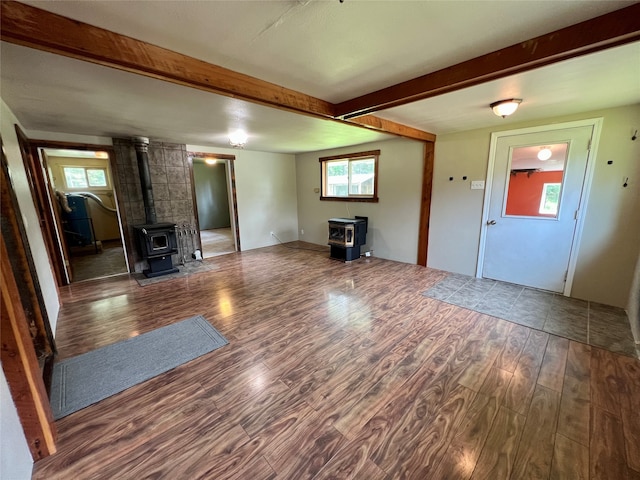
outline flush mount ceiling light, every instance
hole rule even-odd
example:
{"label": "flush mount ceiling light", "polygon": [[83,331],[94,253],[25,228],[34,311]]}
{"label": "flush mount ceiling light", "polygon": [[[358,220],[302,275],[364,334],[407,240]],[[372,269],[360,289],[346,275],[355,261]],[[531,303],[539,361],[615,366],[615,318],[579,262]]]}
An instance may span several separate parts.
{"label": "flush mount ceiling light", "polygon": [[205,161],[206,164],[211,165],[215,165],[217,162],[218,161],[214,158],[206,158]]}
{"label": "flush mount ceiling light", "polygon": [[544,147],[539,150],[539,151],[537,155],[537,158],[542,161],[545,161],[551,158],[552,154],[552,150],[548,147]]}
{"label": "flush mount ceiling light", "polygon": [[513,98],[495,102],[489,105],[496,116],[500,116],[504,118],[514,113],[517,109],[519,105],[522,101],[522,99]]}
{"label": "flush mount ceiling light", "polygon": [[243,148],[248,138],[247,134],[243,131],[240,130],[233,132],[229,135],[229,141],[230,145],[234,148]]}

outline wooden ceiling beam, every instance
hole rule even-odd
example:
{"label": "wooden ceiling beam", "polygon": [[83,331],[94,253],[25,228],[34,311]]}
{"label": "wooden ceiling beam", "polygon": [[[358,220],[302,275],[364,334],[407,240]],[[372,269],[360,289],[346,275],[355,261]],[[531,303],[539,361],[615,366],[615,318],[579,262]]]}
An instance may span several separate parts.
{"label": "wooden ceiling beam", "polygon": [[385,119],[371,115],[358,116],[345,121],[352,124],[356,124],[362,127],[386,133],[389,133],[404,137],[427,142],[435,142],[436,138],[435,134],[430,133]]}
{"label": "wooden ceiling beam", "polygon": [[402,105],[469,87],[572,58],[640,40],[640,2],[622,9],[534,38],[413,79],[396,84],[379,90],[335,105],[335,116],[347,119]]}
{"label": "wooden ceiling beam", "polygon": [[73,58],[221,95],[296,113],[339,122],[414,139],[432,141],[436,137],[432,134],[386,120],[371,118],[355,121],[334,118],[334,104],[311,96],[151,44],[18,2],[3,0],[0,4],[0,37],[3,41]]}

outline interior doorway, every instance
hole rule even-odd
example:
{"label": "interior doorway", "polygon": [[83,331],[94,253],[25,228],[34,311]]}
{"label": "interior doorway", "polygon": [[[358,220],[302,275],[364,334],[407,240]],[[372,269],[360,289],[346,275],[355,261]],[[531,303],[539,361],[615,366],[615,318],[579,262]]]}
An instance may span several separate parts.
{"label": "interior doorway", "polygon": [[575,260],[582,227],[582,213],[592,173],[591,150],[600,128],[599,120],[581,122],[493,134],[491,146],[483,215],[483,222],[477,276],[569,295],[575,267]]}
{"label": "interior doorway", "polygon": [[115,187],[109,154],[105,151],[77,150],[72,148],[39,148],[39,153],[42,165],[48,178],[50,201],[56,221],[57,235],[67,268],[68,279],[70,283],[129,273],[125,245],[123,241]]}
{"label": "interior doorway", "polygon": [[234,183],[233,166],[233,160],[205,154],[192,154],[193,182],[197,216],[203,259],[238,251],[237,218]]}

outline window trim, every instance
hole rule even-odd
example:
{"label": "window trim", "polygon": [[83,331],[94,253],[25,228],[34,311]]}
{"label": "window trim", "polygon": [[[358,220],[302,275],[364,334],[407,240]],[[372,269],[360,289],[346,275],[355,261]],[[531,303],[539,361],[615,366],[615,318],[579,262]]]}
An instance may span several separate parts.
{"label": "window trim", "polygon": [[[358,152],[319,158],[320,168],[320,200],[332,201],[363,202],[376,203],[379,201],[378,192],[379,158],[380,154],[380,150],[374,150],[372,151]],[[326,167],[330,161],[339,160],[344,160],[353,161],[365,159],[366,158],[374,158],[373,196],[354,195],[344,196],[328,196],[324,195],[326,188]]]}
{"label": "window trim", "polygon": [[[96,190],[111,190],[111,185],[108,169],[106,167],[100,166],[64,165],[60,165],[62,175],[66,191]],[[87,187],[72,187],[68,185],[65,169],[67,168],[82,168],[85,174],[85,178],[87,182]],[[89,178],[87,174],[87,170],[102,170],[104,173],[106,185],[102,186],[94,186],[90,185]]]}
{"label": "window trim", "polygon": [[[558,217],[560,208],[560,200],[561,200],[563,181],[559,182],[547,182],[543,183],[542,191],[538,213],[542,216],[549,217],[556,219]],[[547,192],[549,188],[556,185],[560,186],[559,187],[558,196],[558,201],[556,205],[556,211],[554,212],[544,211],[544,206],[546,199],[548,193]]]}

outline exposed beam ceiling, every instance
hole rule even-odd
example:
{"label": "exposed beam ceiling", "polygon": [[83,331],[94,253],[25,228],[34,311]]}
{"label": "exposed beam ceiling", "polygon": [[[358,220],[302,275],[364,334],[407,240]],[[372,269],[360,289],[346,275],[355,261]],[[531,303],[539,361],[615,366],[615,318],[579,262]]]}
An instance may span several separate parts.
{"label": "exposed beam ceiling", "polygon": [[[596,56],[640,44],[638,40],[640,7],[637,3],[617,11],[625,2],[610,3],[608,7],[587,2],[583,7],[551,7],[542,14],[534,2],[524,2],[519,9],[524,9],[528,22],[510,22],[511,32],[503,35],[505,41],[497,41],[495,37],[470,30],[473,25],[486,24],[487,20],[502,15],[509,19],[515,11],[499,1],[477,8],[465,7],[466,17],[453,7],[427,2],[399,2],[390,8],[379,10],[381,4],[348,3],[336,9],[327,7],[327,2],[306,2],[304,8],[293,0],[279,2],[263,3],[247,12],[232,2],[205,6],[190,2],[160,2],[153,9],[148,2],[132,2],[131,6],[144,21],[130,19],[131,9],[111,2],[95,2],[91,8],[71,2],[31,2],[58,13],[52,13],[20,3],[8,1],[1,2],[2,39],[19,46],[13,46],[13,51],[4,42],[3,69],[3,94],[10,105],[14,105],[26,121],[28,111],[33,121],[29,123],[32,129],[48,129],[53,120],[59,123],[60,117],[52,113],[51,101],[56,98],[62,106],[58,106],[58,111],[66,111],[66,105],[78,104],[81,109],[83,101],[76,101],[76,95],[67,96],[60,80],[60,71],[56,82],[46,83],[51,77],[49,68],[34,68],[44,62],[77,72],[81,68],[63,62],[85,63],[97,69],[107,65],[104,73],[96,72],[88,78],[99,77],[98,81],[89,81],[84,76],[76,81],[65,76],[68,91],[85,93],[85,100],[97,117],[95,122],[82,123],[82,115],[71,115],[66,123],[59,124],[69,131],[78,131],[78,125],[86,125],[83,133],[112,136],[112,132],[133,131],[138,126],[145,131],[152,131],[160,138],[165,138],[167,131],[180,132],[180,138],[185,137],[185,132],[193,130],[193,122],[199,119],[201,124],[194,131],[206,132],[207,139],[195,140],[191,142],[210,142],[213,134],[223,136],[225,122],[230,129],[234,124],[260,119],[261,129],[251,128],[256,132],[274,124],[275,119],[255,115],[254,109],[261,109],[276,115],[289,115],[295,124],[308,129],[306,122],[315,122],[338,130],[353,142],[365,141],[360,135],[383,135],[389,133],[428,142],[436,137],[426,131],[444,133],[440,124],[454,121],[468,129],[494,121],[479,114],[480,107],[484,113],[486,103],[506,96],[518,96],[526,99],[528,110],[520,114],[518,118],[525,119],[524,113],[530,113],[535,119],[534,109],[538,104],[525,86],[531,74],[535,85],[545,84],[545,104],[561,105],[574,98],[565,98],[555,86],[560,79],[565,83],[572,79],[572,90],[584,89],[587,98],[598,99],[599,103],[570,102],[571,108],[545,109],[544,115],[574,113],[580,108],[584,111],[633,102],[634,95],[611,99],[611,89],[585,87],[580,79],[575,77],[585,70],[575,63],[592,57],[597,64]],[[340,23],[350,25],[357,14],[359,18],[367,17],[372,21],[387,22],[391,12],[406,20],[402,29],[414,32],[405,36],[396,29],[396,36],[400,46],[396,50],[384,48],[388,42],[378,43],[367,37],[366,45],[369,50],[346,51],[339,45],[331,44],[332,30],[328,28]],[[120,84],[113,80],[115,75],[127,75],[135,73],[138,79],[165,85],[173,88],[170,95],[177,111],[185,111],[189,95],[199,95],[199,100],[182,114],[178,125],[162,125],[164,130],[153,129],[149,123],[154,114],[144,114],[141,121],[131,110],[135,106],[144,113],[159,109],[145,102],[151,90],[157,93],[162,88],[149,84],[135,95],[129,95],[134,76],[122,79]],[[399,71],[412,72],[404,78],[419,75],[429,70],[428,65],[433,65],[432,72],[387,88],[380,87],[402,80],[401,73],[389,78],[388,72],[397,68],[372,70],[379,65],[395,66],[398,49],[402,52],[410,52],[410,60],[401,65]],[[409,47],[417,45],[415,32],[420,32],[421,38],[431,31],[431,40],[425,40],[430,46],[440,37],[445,44],[441,48],[423,53]],[[211,36],[205,25],[212,21],[211,15],[235,20],[233,29],[227,25],[228,29]],[[630,89],[628,77],[636,72],[613,67],[608,70],[610,79],[620,80],[624,88],[613,88],[628,93]],[[323,89],[307,90],[310,84],[298,81],[302,78],[326,80],[319,72],[334,73],[334,83],[322,83]],[[303,26],[315,43],[308,45],[303,41],[299,48],[287,48]],[[275,151],[296,151],[301,147],[290,145],[291,134],[285,142],[279,137],[267,149]],[[248,58],[257,63],[262,58],[272,69],[267,71],[251,68],[251,64],[234,63],[228,59]],[[435,52],[446,53],[445,57],[461,63],[449,68],[442,68],[448,62],[429,63]],[[334,63],[364,72],[357,79],[367,78],[371,86],[367,88],[367,82],[356,82],[352,74],[333,67]],[[130,99],[125,109],[130,115],[120,120],[118,109],[109,107],[125,97]],[[228,57],[211,55],[209,45],[217,44]],[[561,71],[553,73],[553,79],[537,73],[556,66]],[[431,28],[425,32],[421,15],[427,15],[432,19]],[[230,31],[243,31],[242,36],[225,43]],[[228,117],[212,122],[210,112],[219,112]],[[44,104],[51,107],[40,112],[29,111],[29,108]],[[25,55],[17,50],[23,46],[32,48],[32,54]],[[187,25],[193,25],[193,35],[182,35]],[[35,57],[36,54],[58,57],[59,61]],[[473,116],[474,122],[461,123],[462,116]],[[626,65],[633,65],[633,50],[627,56]],[[275,29],[269,29],[266,39],[264,25],[280,25]],[[462,32],[467,32],[464,42],[455,42]],[[321,142],[316,148],[329,148],[330,142]],[[458,97],[466,94],[466,100],[451,100],[451,95]],[[470,44],[491,46],[470,50]],[[589,13],[602,16],[585,21]],[[258,135],[271,137],[274,133],[261,131]],[[606,78],[598,84],[610,86],[610,80]],[[289,112],[301,114],[307,117],[304,121]],[[109,90],[114,97],[109,101],[104,100]],[[175,17],[177,22],[167,25],[167,19]],[[571,32],[582,32],[578,38],[572,38]],[[200,39],[200,44],[188,41],[192,37]],[[263,39],[259,47],[252,45],[257,39]],[[316,50],[310,47],[319,43],[324,47]],[[160,103],[167,104],[167,96],[161,96]],[[454,22],[448,22],[455,13],[459,18]],[[608,50],[590,55],[583,55],[606,48]],[[103,128],[96,127],[98,118],[102,120]],[[379,70],[390,80],[384,81],[384,75],[375,76]],[[555,32],[544,34],[545,30],[556,28]],[[363,94],[376,88],[381,89],[371,94]],[[303,91],[313,91],[315,96],[306,95]],[[287,22],[277,23],[287,14]],[[634,42],[623,47],[611,48],[629,42]],[[362,95],[351,100],[344,100],[354,95]],[[380,112],[375,116],[368,113],[374,110]],[[351,102],[363,102],[355,108]],[[320,60],[330,58],[330,65]],[[278,76],[281,72],[288,72],[286,77]],[[109,87],[116,83],[121,90]],[[500,50],[496,49],[509,44],[513,45]],[[366,51],[377,53],[366,57]],[[477,89],[486,87],[485,91],[478,93]],[[219,102],[235,102],[232,106]],[[237,113],[238,107],[248,111]],[[455,54],[461,51],[467,52],[467,56],[460,54]],[[365,127],[354,130],[348,126]],[[249,102],[254,103],[249,114]],[[340,116],[352,116],[345,121]],[[291,121],[285,123],[291,131]],[[236,22],[241,13],[242,23]],[[205,95],[209,91],[219,95]],[[129,28],[119,27],[124,22]],[[182,86],[194,87],[189,89],[178,88]],[[217,65],[231,66],[234,70]],[[259,78],[269,78],[270,82],[264,81]],[[31,70],[26,69],[26,65],[32,65]],[[446,45],[453,45],[447,52]],[[336,87],[343,95],[336,94]],[[206,98],[219,101],[212,103]],[[522,34],[516,36],[514,29]],[[270,8],[277,3],[279,8]],[[433,27],[442,24],[442,29]],[[362,32],[355,36],[361,39]],[[523,42],[528,36],[533,39]],[[326,132],[321,137],[328,139]],[[627,84],[621,81],[627,77]],[[475,59],[465,60],[474,55]],[[578,58],[566,61],[573,56]],[[324,54],[317,57],[316,52]],[[414,67],[421,64],[422,68]]]}
{"label": "exposed beam ceiling", "polygon": [[340,117],[350,118],[410,103],[419,100],[447,93],[568,59],[620,45],[637,41],[640,37],[640,4],[635,4],[628,7],[522,42],[510,46],[434,72],[397,84],[335,105],[335,114]]}
{"label": "exposed beam ceiling", "polygon": [[[317,98],[212,64],[145,42],[14,1],[2,1],[0,17],[1,25],[0,34],[3,41],[102,65],[210,92],[302,114],[338,121],[345,121],[335,117],[333,104]],[[387,120],[370,117],[362,120],[345,122],[361,127],[423,141],[435,141],[435,135]]]}

